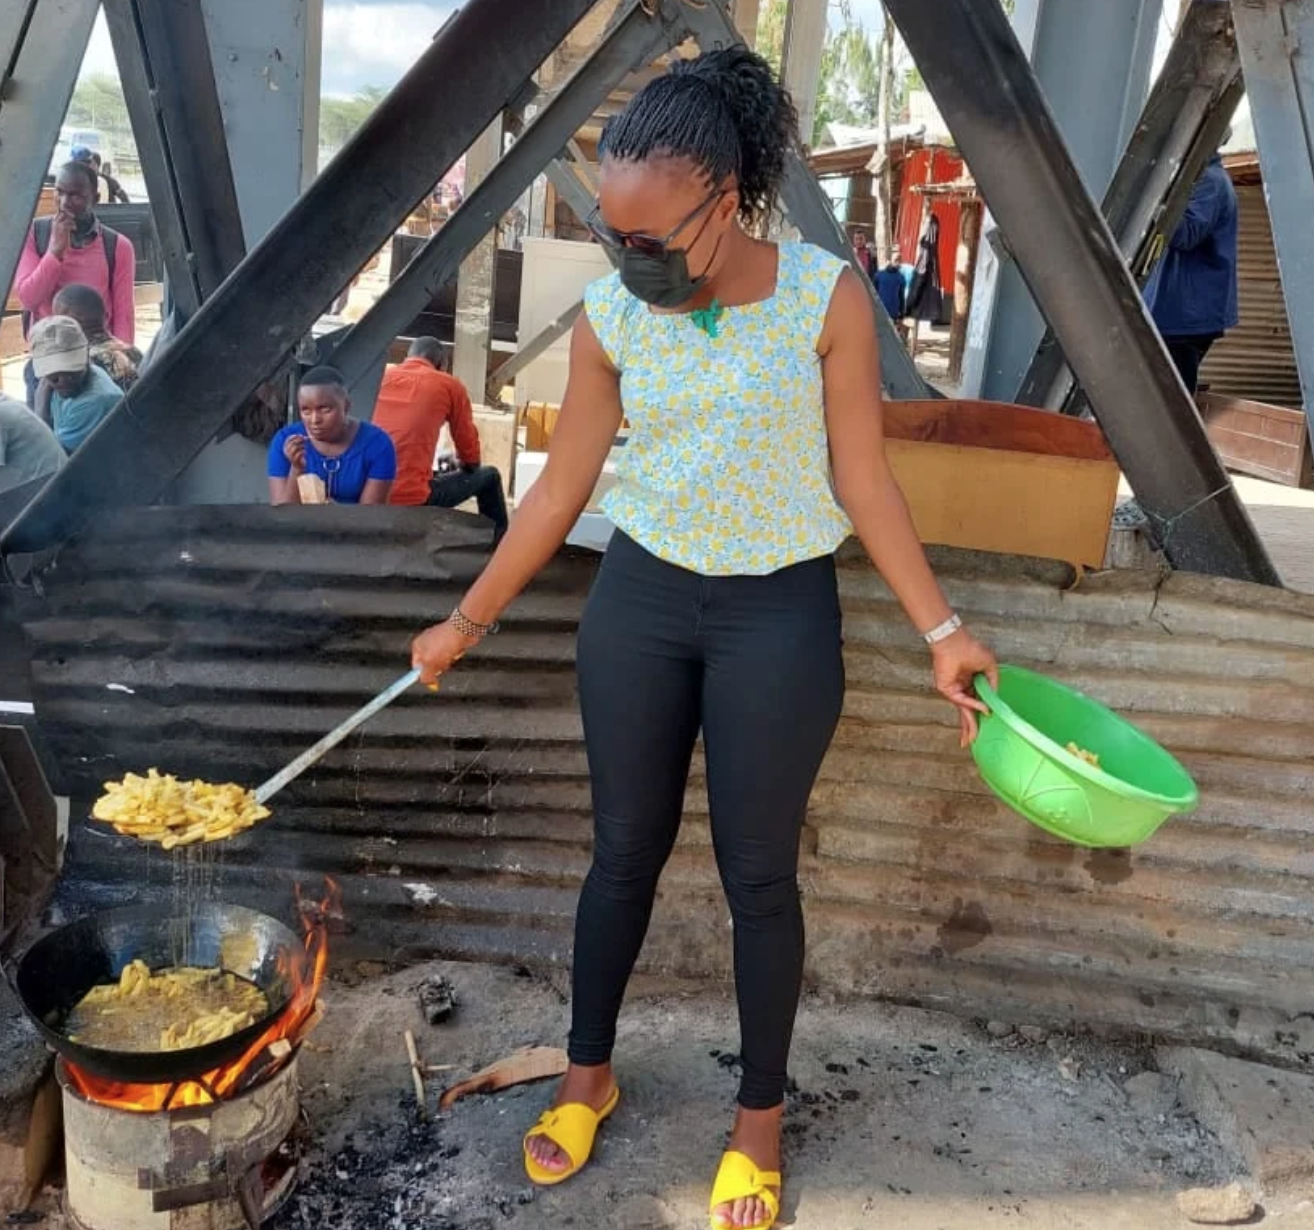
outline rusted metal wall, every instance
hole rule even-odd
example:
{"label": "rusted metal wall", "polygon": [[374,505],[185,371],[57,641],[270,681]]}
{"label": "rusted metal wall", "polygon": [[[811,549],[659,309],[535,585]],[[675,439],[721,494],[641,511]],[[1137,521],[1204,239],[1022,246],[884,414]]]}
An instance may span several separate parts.
{"label": "rusted metal wall", "polygon": [[[1006,660],[1038,666],[1127,712],[1182,757],[1200,784],[1205,805],[1132,854],[1087,852],[1044,835],[993,801],[958,748],[949,710],[926,691],[926,656],[862,557],[846,554],[842,571],[849,679],[846,715],[816,791],[802,860],[813,983],[842,992],[872,993],[974,1015],[1149,1031],[1294,1061],[1314,1048],[1310,971],[1314,942],[1314,598],[1203,578],[1124,573],[1090,576],[1071,591],[1063,567],[944,551],[934,557],[955,603]],[[447,610],[481,563],[486,531],[458,515],[403,509],[229,507],[130,511],[100,523],[89,538],[64,550],[41,595],[23,596],[38,716],[74,790],[146,765],[255,783],[405,668],[409,633]],[[511,612],[504,630],[452,672],[438,695],[410,694],[288,791],[272,821],[228,850],[225,894],[276,911],[294,878],[342,878],[356,948],[399,958],[433,953],[531,963],[568,960],[573,902],[589,858],[589,799],[572,670],[574,628],[595,560],[564,554]],[[696,780],[644,959],[649,970],[695,977],[728,972],[728,918],[715,881],[701,781]],[[73,848],[69,874],[82,904],[117,900],[172,883],[169,858],[83,831]]]}
{"label": "rusted metal wall", "polygon": [[1239,324],[1210,350],[1199,377],[1215,393],[1295,408],[1302,406],[1302,396],[1269,215],[1262,183],[1237,184],[1239,219],[1238,248],[1238,290]]}

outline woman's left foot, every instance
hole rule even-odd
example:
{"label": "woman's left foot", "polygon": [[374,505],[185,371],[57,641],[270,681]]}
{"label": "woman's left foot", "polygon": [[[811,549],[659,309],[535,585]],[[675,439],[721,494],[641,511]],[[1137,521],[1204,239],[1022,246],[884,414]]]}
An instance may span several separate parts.
{"label": "woman's left foot", "polygon": [[[739,1107],[727,1151],[741,1153],[750,1160],[758,1171],[765,1173],[779,1172],[781,1159],[781,1127],[784,1103],[768,1110],[749,1110]],[[716,1204],[711,1211],[712,1224],[725,1230],[770,1226],[774,1220],[774,1210],[759,1195]],[[770,1189],[778,1202],[781,1192],[777,1186]]]}

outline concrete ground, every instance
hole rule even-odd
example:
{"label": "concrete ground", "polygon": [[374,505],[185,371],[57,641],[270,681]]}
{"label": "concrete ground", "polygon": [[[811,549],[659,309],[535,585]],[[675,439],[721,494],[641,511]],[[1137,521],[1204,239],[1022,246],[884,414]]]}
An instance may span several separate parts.
{"label": "concrete ground", "polygon": [[[624,1101],[601,1133],[592,1165],[563,1187],[538,1191],[527,1182],[520,1163],[520,1137],[551,1098],[552,1081],[467,1099],[423,1122],[417,1116],[403,1031],[414,1029],[424,1062],[456,1065],[451,1081],[529,1043],[560,1044],[568,1021],[563,982],[546,982],[500,968],[440,963],[327,988],[327,1018],[300,1060],[305,1102],[316,1136],[301,1189],[275,1222],[275,1230],[469,1230],[589,1227],[641,1230],[705,1226],[707,1192],[731,1116],[736,1079],[733,1003],[720,991],[649,987],[632,996],[622,1020],[617,1063]],[[984,1028],[936,1013],[806,997],[798,1022],[787,1123],[783,1225],[830,1230],[994,1230],[997,1226],[1051,1230],[1176,1230],[1189,1224],[1173,1203],[1181,1189],[1249,1180],[1236,1134],[1228,1147],[1179,1100],[1179,1091],[1200,1080],[1157,1074],[1153,1053],[1097,1041]],[[1314,1190],[1301,1180],[1265,1198],[1253,1224],[1314,1227]],[[429,1027],[420,1014],[414,989],[427,973],[446,974],[458,988],[461,1006],[450,1023]],[[434,1077],[428,1093],[432,1111],[446,1077]]]}
{"label": "concrete ground", "polygon": [[1234,476],[1234,482],[1287,587],[1306,593],[1314,593],[1314,491],[1291,488],[1253,478]]}

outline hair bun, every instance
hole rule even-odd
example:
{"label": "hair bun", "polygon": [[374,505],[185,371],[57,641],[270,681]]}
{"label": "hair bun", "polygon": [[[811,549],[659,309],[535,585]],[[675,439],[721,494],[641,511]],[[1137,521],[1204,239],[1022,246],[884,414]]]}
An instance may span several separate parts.
{"label": "hair bun", "polygon": [[673,75],[685,74],[706,83],[720,95],[735,127],[741,151],[739,181],[740,195],[754,214],[769,209],[784,174],[786,153],[798,140],[798,116],[791,97],[766,59],[743,45],[710,51],[690,60],[677,61],[671,71]]}
{"label": "hair bun", "polygon": [[709,52],[689,60],[676,60],[669,72],[646,84],[620,114],[607,121],[599,145],[601,157],[638,162],[657,157],[688,158],[711,182],[718,185],[734,175],[738,185],[741,215],[749,221],[770,210],[783,177],[787,153],[797,141],[797,117],[793,103],[766,60],[744,47],[738,46]]}

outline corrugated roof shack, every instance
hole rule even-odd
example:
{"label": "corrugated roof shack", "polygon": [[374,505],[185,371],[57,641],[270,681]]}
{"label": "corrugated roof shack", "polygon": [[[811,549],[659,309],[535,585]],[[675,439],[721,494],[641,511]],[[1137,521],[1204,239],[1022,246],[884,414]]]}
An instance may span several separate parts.
{"label": "corrugated roof shack", "polygon": [[[1005,659],[1040,667],[1126,711],[1183,758],[1200,783],[1204,805],[1131,854],[1085,851],[1045,836],[995,803],[956,744],[948,709],[926,690],[926,655],[861,555],[843,557],[849,690],[845,719],[817,786],[801,871],[810,931],[809,976],[814,985],[992,1017],[1148,1031],[1296,1063],[1314,1050],[1309,974],[1314,929],[1314,597],[1191,576],[1116,572],[1088,577],[1073,591],[1062,565],[939,550],[933,556],[956,604]],[[202,507],[118,511],[63,549],[40,594],[23,595],[20,614],[32,644],[36,712],[63,771],[62,786],[84,794],[123,769],[150,766],[256,782],[402,670],[409,634],[446,611],[482,562],[486,531],[458,515],[407,509]],[[439,694],[411,693],[289,790],[271,822],[228,849],[224,897],[269,905],[296,879],[331,874],[343,881],[356,950],[392,957],[438,954],[533,963],[568,961],[574,898],[589,859],[589,795],[572,672],[575,624],[596,563],[591,555],[563,553],[512,611],[501,632],[450,674]],[[727,920],[709,848],[705,798],[696,766],[685,823],[644,957],[648,970],[699,977],[728,974]],[[98,905],[170,887],[169,858],[79,828],[68,867],[76,892]]]}

